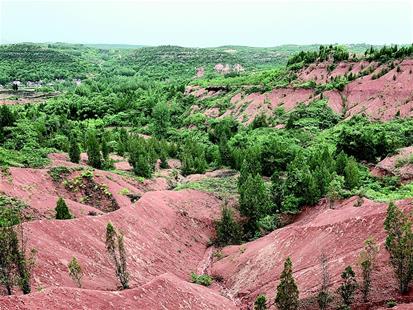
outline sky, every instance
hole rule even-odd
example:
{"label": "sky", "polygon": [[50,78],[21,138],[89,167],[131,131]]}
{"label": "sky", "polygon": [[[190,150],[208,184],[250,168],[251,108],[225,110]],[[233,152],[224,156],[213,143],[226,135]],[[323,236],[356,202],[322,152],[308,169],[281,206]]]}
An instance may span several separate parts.
{"label": "sky", "polygon": [[242,45],[268,47],[286,44],[326,44],[335,43],[402,44],[413,43],[413,0],[277,0],[220,0],[194,0],[190,1],[164,0],[137,0],[133,1],[117,0],[71,0],[40,1],[36,0],[0,0],[0,43],[39,42],[95,43],[108,44],[175,45],[194,47],[209,47],[227,45]]}

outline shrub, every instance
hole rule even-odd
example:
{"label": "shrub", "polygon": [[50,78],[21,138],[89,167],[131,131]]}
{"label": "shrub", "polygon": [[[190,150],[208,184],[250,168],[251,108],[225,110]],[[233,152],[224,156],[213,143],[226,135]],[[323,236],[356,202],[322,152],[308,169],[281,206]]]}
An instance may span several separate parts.
{"label": "shrub", "polygon": [[192,272],[191,275],[191,282],[194,283],[205,286],[209,286],[211,285],[213,280],[210,276],[206,274],[198,275]]}

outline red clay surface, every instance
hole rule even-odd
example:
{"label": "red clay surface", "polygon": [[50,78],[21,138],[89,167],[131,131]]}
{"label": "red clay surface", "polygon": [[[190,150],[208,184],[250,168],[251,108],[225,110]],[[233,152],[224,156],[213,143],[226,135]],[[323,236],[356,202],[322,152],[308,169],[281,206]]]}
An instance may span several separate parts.
{"label": "red clay surface", "polygon": [[[232,246],[222,249],[223,258],[215,261],[209,269],[210,274],[223,276],[223,284],[231,295],[239,299],[243,309],[251,304],[258,294],[264,293],[272,298],[275,294],[284,260],[290,255],[294,266],[294,275],[298,284],[301,300],[315,295],[319,287],[321,272],[319,261],[321,253],[325,253],[329,260],[329,270],[333,290],[339,285],[340,275],[346,266],[352,265],[360,280],[360,270],[357,266],[358,256],[363,246],[363,242],[370,236],[374,237],[380,246],[380,250],[373,279],[373,291],[371,295],[372,302],[384,302],[392,297],[398,298],[397,283],[388,264],[388,255],[383,245],[385,234],[383,227],[383,223],[386,213],[387,205],[366,200],[361,207],[355,207],[356,198],[352,198],[338,205],[333,209],[328,208],[326,204],[304,211],[295,222],[264,237],[240,246]],[[398,204],[409,208],[413,206],[413,201],[405,201]]]}
{"label": "red clay surface", "polygon": [[413,180],[413,164],[411,161],[413,158],[413,146],[400,149],[396,155],[390,156],[387,157],[378,163],[372,170],[372,174],[378,177],[387,176],[398,176],[402,182],[408,182]]}
{"label": "red clay surface", "polygon": [[[356,79],[348,84],[342,92],[334,90],[324,92],[323,96],[328,99],[328,104],[335,112],[341,114],[344,110],[346,118],[357,114],[364,113],[374,120],[392,120],[397,114],[401,117],[413,117],[413,59],[407,59],[400,62],[395,61],[395,68],[377,79],[372,79],[372,75],[377,73],[388,66],[375,63],[361,62],[340,62],[332,72],[327,71],[329,63],[323,63],[313,64],[298,73],[298,80],[303,82],[312,80],[318,83],[326,83],[331,77],[342,76],[351,73],[356,74],[370,67],[374,69],[372,73]],[[312,89],[288,87],[271,90],[271,92],[246,94],[238,93],[231,98],[232,107],[222,114],[215,110],[209,109],[204,113],[209,117],[222,117],[231,115],[247,125],[258,115],[264,113],[271,116],[277,107],[283,107],[286,112],[290,110],[300,103],[308,103],[317,97]],[[186,88],[186,94],[191,94],[201,100],[213,96],[219,96],[222,92],[214,92],[195,86]],[[396,72],[399,65],[401,72]]]}
{"label": "red clay surface", "polygon": [[134,310],[138,309],[147,310],[182,309],[193,310],[207,310],[236,309],[232,302],[213,291],[205,287],[198,285],[189,283],[171,274],[163,274],[155,278],[144,285],[138,288],[118,292],[114,291],[101,291],[85,289],[67,288],[49,288],[42,291],[23,296],[13,296],[0,299],[0,310],[20,310],[43,309],[52,309],[61,310],[71,309],[75,310],[80,309],[100,309],[104,310],[111,309],[117,309]]}

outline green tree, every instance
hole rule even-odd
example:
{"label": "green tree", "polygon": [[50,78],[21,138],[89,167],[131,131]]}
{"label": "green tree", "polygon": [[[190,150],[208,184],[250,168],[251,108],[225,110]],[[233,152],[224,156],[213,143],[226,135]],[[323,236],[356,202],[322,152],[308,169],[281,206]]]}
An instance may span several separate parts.
{"label": "green tree", "polygon": [[234,244],[238,244],[241,240],[241,229],[238,223],[234,219],[232,210],[228,206],[224,206],[222,210],[222,215],[220,220],[216,224],[216,243],[220,246],[224,246]]}
{"label": "green tree", "polygon": [[320,257],[321,272],[322,276],[321,282],[320,289],[317,295],[317,300],[320,310],[324,310],[328,308],[329,304],[332,302],[333,298],[329,291],[330,281],[330,277],[328,269],[328,261],[327,256],[323,253]]}
{"label": "green tree", "polygon": [[347,266],[341,275],[342,280],[342,284],[338,287],[338,292],[341,297],[342,301],[342,309],[350,309],[350,307],[354,299],[354,296],[358,286],[355,276],[355,274],[351,267],[352,266]]}
{"label": "green tree", "polygon": [[79,263],[76,258],[77,257],[72,257],[72,258],[68,265],[69,274],[72,279],[80,289],[82,286],[81,281],[83,276],[83,272],[81,267]]}
{"label": "green tree", "polygon": [[259,295],[258,295],[254,303],[254,310],[265,310],[267,309],[266,302],[267,304],[267,299],[265,295],[261,294]]}
{"label": "green tree", "polygon": [[346,165],[347,167],[348,157],[342,150],[337,157],[336,160],[335,164],[336,172],[339,175],[344,176],[345,170]]}
{"label": "green tree", "polygon": [[257,174],[256,176],[250,175],[249,176],[241,187],[239,191],[240,196],[239,201],[239,208],[241,215],[248,217],[250,222],[255,226],[258,219],[268,214],[271,208],[271,204],[269,194],[266,187],[264,182],[261,176]]}
{"label": "green tree", "polygon": [[31,269],[34,263],[34,250],[31,256],[26,256],[26,246],[23,226],[20,222],[21,217],[19,213],[16,218],[14,213],[2,213],[2,221],[0,221],[0,282],[5,288],[9,296],[13,293],[13,288],[16,282],[19,284],[20,288],[25,295],[31,292],[30,280],[31,274]]}
{"label": "green tree", "polygon": [[152,175],[154,167],[154,163],[151,155],[148,151],[150,147],[149,146],[146,141],[141,138],[137,138],[130,143],[129,162],[132,165],[134,173],[138,176],[146,178],[150,178]]}
{"label": "green tree", "polygon": [[374,239],[369,237],[365,242],[364,248],[361,252],[359,256],[359,263],[362,270],[362,274],[363,282],[361,286],[361,290],[363,297],[363,302],[368,302],[368,299],[371,288],[371,277],[373,270],[375,266],[376,257],[379,251],[379,249]]}
{"label": "green tree", "polygon": [[246,150],[244,154],[243,159],[240,170],[240,175],[238,181],[238,189],[239,189],[250,175],[257,175],[257,174],[261,175],[260,153],[260,149],[257,147],[251,147]]}
{"label": "green tree", "polygon": [[75,163],[79,163],[80,159],[80,150],[78,142],[76,140],[73,135],[69,138],[69,157],[71,162]]}
{"label": "green tree", "polygon": [[56,214],[56,219],[61,220],[72,219],[73,217],[70,212],[63,198],[59,197],[55,210]]}
{"label": "green tree", "polygon": [[100,150],[100,146],[96,135],[96,131],[92,129],[88,131],[87,136],[86,148],[88,157],[88,164],[93,167],[97,169],[101,169],[102,167],[102,156]]}
{"label": "green tree", "polygon": [[169,108],[166,102],[162,100],[161,99],[154,107],[152,113],[154,127],[154,133],[157,138],[165,138],[167,134],[168,130],[170,126],[170,113]]}
{"label": "green tree", "polygon": [[105,133],[102,134],[101,145],[101,151],[103,158],[104,161],[108,161],[109,159],[109,154],[110,152],[109,147],[107,142],[107,138],[105,134]]}
{"label": "green tree", "polygon": [[384,227],[387,233],[385,244],[386,248],[390,255],[390,262],[394,270],[397,279],[399,283],[399,289],[402,294],[408,292],[409,286],[413,276],[413,236],[411,226],[411,222],[394,203],[390,203],[387,210],[387,215],[384,223]]}
{"label": "green tree", "polygon": [[205,155],[205,151],[204,147],[200,144],[196,142],[191,139],[188,139],[185,144],[181,154],[182,168],[182,173],[185,175],[196,173],[204,173],[208,166]]}
{"label": "green tree", "polygon": [[344,178],[341,176],[335,175],[335,176],[328,186],[326,195],[328,199],[330,206],[331,207],[332,207],[335,201],[340,199],[341,197],[342,199],[342,192],[344,184]]}
{"label": "green tree", "polygon": [[275,300],[276,306],[277,304],[278,309],[283,310],[293,310],[298,309],[299,305],[299,292],[293,276],[293,268],[291,260],[289,256],[284,263],[284,269],[281,274],[280,282],[277,288],[277,292]]}
{"label": "green tree", "polygon": [[115,265],[116,276],[117,276],[120,282],[123,289],[129,288],[129,274],[127,271],[127,261],[126,252],[124,244],[123,234],[118,232],[112,224],[113,223],[109,222],[106,228],[106,243],[105,241],[107,251],[112,261]]}
{"label": "green tree", "polygon": [[350,158],[347,163],[344,169],[345,185],[347,189],[351,189],[355,188],[359,185],[360,181],[360,178],[358,166],[355,160],[351,158]]}

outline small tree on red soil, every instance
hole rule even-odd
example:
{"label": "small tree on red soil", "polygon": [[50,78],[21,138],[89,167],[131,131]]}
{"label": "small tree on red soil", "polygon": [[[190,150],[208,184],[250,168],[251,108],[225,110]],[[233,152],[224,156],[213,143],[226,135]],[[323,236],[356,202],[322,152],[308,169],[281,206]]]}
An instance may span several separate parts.
{"label": "small tree on red soil", "polygon": [[4,287],[8,295],[12,295],[14,285],[17,283],[24,294],[27,294],[31,292],[30,280],[31,270],[34,264],[34,257],[35,253],[34,249],[29,257],[26,254],[26,240],[24,234],[23,226],[21,225],[20,214],[16,215],[2,210],[1,215],[2,220],[0,223],[0,282]]}
{"label": "small tree on red soil", "polygon": [[361,251],[359,261],[362,271],[363,282],[360,288],[363,296],[363,301],[367,303],[368,299],[369,293],[371,289],[371,277],[374,267],[377,254],[378,254],[379,248],[373,238],[368,238],[365,242],[364,249]]}
{"label": "small tree on red soil", "polygon": [[241,227],[234,219],[233,213],[231,209],[226,206],[224,206],[222,210],[222,215],[220,220],[216,224],[216,243],[221,246],[240,243],[241,239]]}
{"label": "small tree on red soil", "polygon": [[123,289],[130,288],[128,283],[129,279],[129,275],[127,271],[126,256],[126,252],[123,239],[123,234],[117,231],[113,225],[109,222],[106,228],[106,248],[109,255],[111,259],[115,265],[116,271],[116,275],[120,282]]}
{"label": "small tree on red soil", "polygon": [[267,302],[266,296],[262,294],[260,294],[256,299],[254,305],[254,310],[266,310],[267,308],[266,304]]}
{"label": "small tree on red soil", "polygon": [[80,150],[79,145],[75,138],[72,135],[69,139],[69,157],[71,162],[75,163],[79,163],[80,159]]}
{"label": "small tree on red soil", "polygon": [[284,263],[284,269],[282,272],[280,279],[280,283],[277,288],[277,292],[275,302],[279,310],[294,310],[298,309],[299,305],[299,292],[293,276],[292,262],[289,256]]}
{"label": "small tree on red soil", "polygon": [[413,235],[411,227],[412,223],[394,203],[390,203],[387,212],[387,216],[384,223],[384,227],[387,233],[387,237],[385,243],[386,248],[390,255],[390,262],[394,270],[397,279],[399,283],[399,289],[402,294],[407,293],[409,289],[409,285],[413,276]]}
{"label": "small tree on red soil", "polygon": [[347,266],[341,276],[341,277],[343,281],[339,288],[338,287],[338,292],[342,299],[342,304],[340,308],[341,309],[345,310],[349,310],[352,303],[353,302],[355,293],[358,287],[358,286],[357,282],[355,278],[355,274],[351,267],[352,266]]}
{"label": "small tree on red soil", "polygon": [[72,258],[69,264],[68,265],[69,274],[72,279],[76,284],[80,289],[82,287],[81,280],[83,276],[83,272],[81,267],[79,263],[76,258],[77,257],[72,257]]}
{"label": "small tree on red soil", "polygon": [[330,285],[330,277],[328,269],[328,261],[327,257],[323,252],[320,257],[320,263],[322,275],[321,284],[319,292],[317,296],[317,301],[319,305],[320,310],[324,310],[328,308],[329,304],[332,302],[333,298],[328,289]]}
{"label": "small tree on red soil", "polygon": [[70,212],[63,198],[59,197],[58,202],[57,200],[57,205],[55,209],[56,213],[56,219],[61,220],[72,219],[73,217]]}

